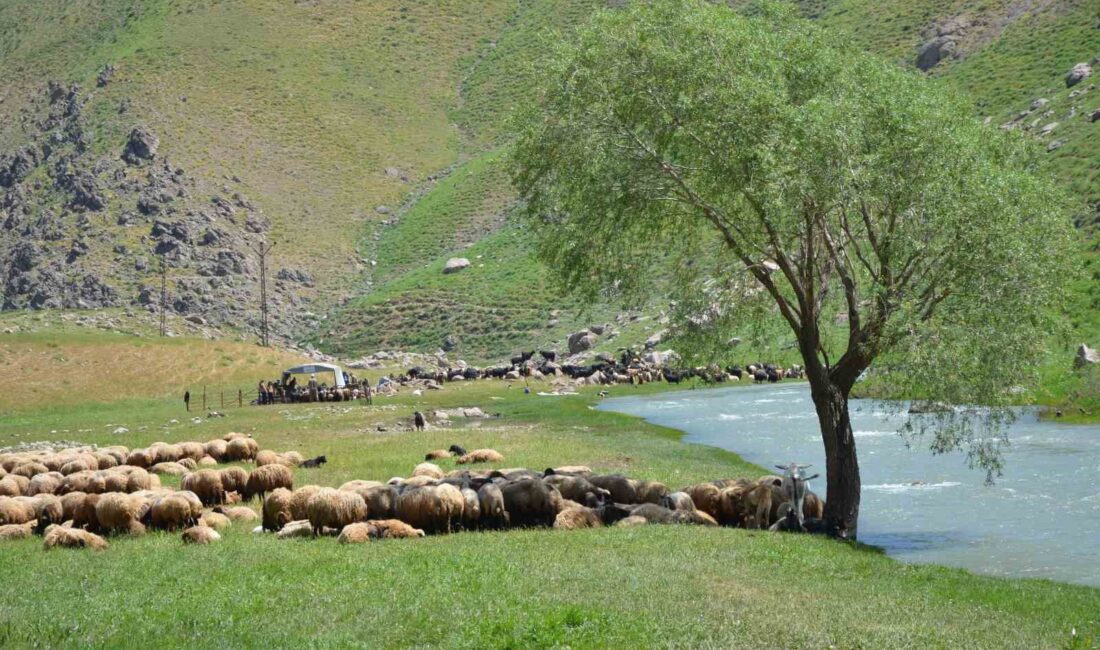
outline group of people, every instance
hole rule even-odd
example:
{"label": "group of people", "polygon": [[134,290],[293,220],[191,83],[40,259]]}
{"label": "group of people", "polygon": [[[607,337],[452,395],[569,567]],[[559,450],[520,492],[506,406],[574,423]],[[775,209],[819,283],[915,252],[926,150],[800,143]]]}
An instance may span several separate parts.
{"label": "group of people", "polygon": [[284,381],[258,381],[256,404],[263,405],[304,402],[335,401],[347,401],[365,398],[371,404],[374,391],[368,381],[361,381],[354,375],[343,372],[344,387],[331,387],[325,382],[319,382],[315,373],[311,374],[308,382],[300,384],[296,376],[291,376]]}

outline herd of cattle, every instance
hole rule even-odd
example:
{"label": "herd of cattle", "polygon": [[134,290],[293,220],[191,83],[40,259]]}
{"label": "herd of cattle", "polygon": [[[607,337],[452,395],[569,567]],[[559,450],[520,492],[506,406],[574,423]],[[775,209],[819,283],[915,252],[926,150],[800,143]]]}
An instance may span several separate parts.
{"label": "herd of cattle", "polygon": [[585,364],[557,363],[557,353],[550,351],[532,352],[525,352],[511,358],[509,364],[482,368],[467,366],[438,369],[411,368],[405,374],[387,378],[382,381],[394,381],[402,385],[419,381],[429,381],[439,384],[447,382],[482,379],[509,379],[565,377],[580,383],[600,385],[621,384],[642,384],[662,380],[675,385],[695,378],[709,384],[745,380],[776,383],[786,378],[802,378],[803,372],[799,366],[783,368],[771,363],[754,363],[724,367],[715,364],[692,368],[673,368],[663,364],[648,361],[631,350],[624,350],[618,359],[606,354],[599,355],[594,362]]}
{"label": "herd of cattle", "polygon": [[[463,467],[445,473],[433,460],[457,455],[458,464],[503,463],[505,457],[490,448],[468,451],[459,447],[431,451],[408,477],[394,477],[387,481],[351,480],[335,488],[310,485],[295,488],[293,468],[315,468],[327,462],[323,455],[307,461],[295,452],[280,453],[260,449],[254,438],[235,432],[209,442],[155,443],[148,448],[131,450],[118,446],[0,454],[0,540],[43,535],[45,547],[107,548],[110,534],[142,535],[148,528],[183,532],[184,542],[211,543],[234,521],[260,520],[254,532],[271,532],[282,538],[333,534],[348,543],[393,537],[416,537],[461,531],[532,527],[567,529],[676,523],[820,533],[844,538],[844,532],[823,522],[824,502],[808,488],[803,465],[783,466],[783,473],[754,479],[723,479],[670,490],[664,483],[596,473],[584,466],[568,466],[536,471],[521,468],[476,470]],[[160,485],[163,475],[179,476],[179,490]],[[226,462],[253,462],[251,472],[239,466],[215,467]],[[261,513],[243,504],[258,498]]]}

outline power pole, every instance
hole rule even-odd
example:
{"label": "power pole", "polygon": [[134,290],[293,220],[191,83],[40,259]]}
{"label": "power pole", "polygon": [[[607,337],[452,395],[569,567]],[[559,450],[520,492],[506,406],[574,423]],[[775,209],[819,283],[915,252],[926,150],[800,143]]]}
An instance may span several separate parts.
{"label": "power pole", "polygon": [[266,257],[276,243],[267,244],[266,242],[262,242],[257,245],[255,249],[260,259],[260,270],[261,332],[261,345],[265,347],[269,347],[268,328],[268,315],[266,285]]}
{"label": "power pole", "polygon": [[164,257],[160,256],[161,291],[160,304],[160,337],[166,337],[166,305],[167,301],[166,280],[166,265]]}

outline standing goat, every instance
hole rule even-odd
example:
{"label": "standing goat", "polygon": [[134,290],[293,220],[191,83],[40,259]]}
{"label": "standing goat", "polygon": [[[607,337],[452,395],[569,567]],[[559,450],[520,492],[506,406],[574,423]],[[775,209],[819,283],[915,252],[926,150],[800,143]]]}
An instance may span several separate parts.
{"label": "standing goat", "polygon": [[[818,477],[818,473],[808,476],[803,476],[803,470],[813,466],[809,464],[802,465],[792,462],[786,466],[776,465],[778,469],[784,470],[781,487],[784,503],[780,508],[786,507],[794,512],[800,528],[803,524],[804,520],[803,505],[807,491],[807,482]],[[781,511],[777,513],[779,517],[783,517],[785,513]]]}

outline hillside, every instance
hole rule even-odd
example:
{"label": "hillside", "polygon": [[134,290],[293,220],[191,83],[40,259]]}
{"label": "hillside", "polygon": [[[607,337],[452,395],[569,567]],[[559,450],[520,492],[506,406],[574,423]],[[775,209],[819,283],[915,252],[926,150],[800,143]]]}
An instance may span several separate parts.
{"label": "hillside", "polygon": [[[83,2],[1,0],[0,5],[0,166],[17,172],[2,181],[0,269],[4,308],[138,306],[154,312],[159,301],[159,257],[167,263],[170,310],[253,333],[258,325],[259,242],[276,243],[267,263],[274,327],[281,338],[348,355],[395,347],[431,351],[443,346],[473,360],[496,359],[522,347],[563,347],[566,335],[592,323],[614,323],[620,337],[600,340],[603,349],[639,343],[658,330],[660,305],[651,306],[649,319],[631,322],[612,306],[582,307],[556,291],[543,268],[530,258],[522,232],[507,219],[514,200],[506,167],[509,113],[527,94],[528,80],[547,44],[598,8],[616,4],[602,0],[500,0],[422,3],[321,0],[295,3],[167,0]],[[1094,2],[1034,0],[802,0],[803,12],[902,65],[927,67],[927,74],[974,97],[976,116],[997,127],[1027,129],[1046,143],[1055,171],[1094,211],[1080,225],[1092,223],[1100,198],[1100,122],[1090,121],[1100,104],[1095,75],[1070,88],[1064,79],[1074,65],[1100,56],[1100,16]],[[1100,340],[1100,288],[1095,247],[1081,255],[1086,271],[1072,309],[1074,340]],[[155,155],[121,160],[133,130],[156,139]],[[450,257],[466,257],[472,265],[459,273],[443,275],[443,265]]]}

